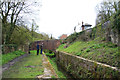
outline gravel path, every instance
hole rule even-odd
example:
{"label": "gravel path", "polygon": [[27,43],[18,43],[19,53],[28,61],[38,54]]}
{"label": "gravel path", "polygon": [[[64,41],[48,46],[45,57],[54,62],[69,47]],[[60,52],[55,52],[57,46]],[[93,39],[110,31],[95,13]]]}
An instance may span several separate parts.
{"label": "gravel path", "polygon": [[9,69],[9,67],[13,65],[21,59],[28,56],[29,54],[28,55],[27,53],[23,55],[16,58],[12,60],[6,64],[5,63],[2,67],[2,72],[8,69]]}

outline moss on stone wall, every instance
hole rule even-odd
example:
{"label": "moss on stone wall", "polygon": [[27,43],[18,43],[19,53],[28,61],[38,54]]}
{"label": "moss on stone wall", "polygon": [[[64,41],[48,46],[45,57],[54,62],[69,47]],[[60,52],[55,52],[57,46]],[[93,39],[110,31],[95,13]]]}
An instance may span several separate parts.
{"label": "moss on stone wall", "polygon": [[[66,71],[73,75],[74,78],[99,78],[97,79],[102,78],[116,78],[116,79],[120,78],[120,73],[117,71],[111,68],[103,66],[103,65],[98,64],[95,62],[88,61],[80,58],[73,55],[62,52],[58,52],[56,53],[57,63],[63,66]],[[66,65],[67,63],[67,67]]]}

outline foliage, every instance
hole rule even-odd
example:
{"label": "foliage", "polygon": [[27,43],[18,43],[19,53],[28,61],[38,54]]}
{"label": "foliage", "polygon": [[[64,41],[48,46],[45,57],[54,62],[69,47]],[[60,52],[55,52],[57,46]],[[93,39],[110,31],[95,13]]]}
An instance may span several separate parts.
{"label": "foliage", "polygon": [[[28,21],[24,21],[23,18],[22,19],[24,12],[26,15],[30,15],[28,14],[31,13],[32,9],[33,8],[29,9],[31,5],[31,3],[21,2],[17,1],[19,2],[1,2],[0,0],[0,8],[1,12],[0,14],[0,18],[2,21],[2,42],[3,46],[5,44],[16,44],[18,46],[24,45],[28,44],[27,45],[33,41],[40,40],[49,39],[49,36],[47,34],[41,33],[43,34],[35,32],[38,28],[39,27],[35,22],[33,18],[33,22],[31,26],[31,28],[30,30],[30,26],[25,26],[26,24],[24,23]],[[35,3],[35,5],[36,7],[39,5],[36,5],[38,3],[33,1],[32,4],[33,7]],[[22,14],[22,15],[19,14],[23,13]],[[29,18],[28,20],[30,20]]]}
{"label": "foliage", "polygon": [[86,52],[90,52],[91,50],[92,49],[88,48],[84,51]]}
{"label": "foliage", "polygon": [[74,33],[72,34],[68,37],[67,38],[66,40],[70,42],[71,43],[76,40],[77,34],[78,33]]}
{"label": "foliage", "polygon": [[77,40],[79,36],[82,36],[82,39],[80,39],[84,41],[85,39],[84,40],[85,36],[84,38],[85,34],[84,36],[85,32],[86,31],[82,31],[78,33],[74,33],[67,37],[64,41],[66,42],[66,41],[70,43],[71,43]]}
{"label": "foliage", "polygon": [[[117,30],[120,30],[119,24],[120,25],[120,7],[119,10],[111,17],[111,25],[112,25],[112,28],[116,30],[117,29]],[[119,5],[120,5],[120,2],[119,2]],[[119,32],[119,31],[118,31]],[[120,33],[119,33],[120,34]]]}
{"label": "foliage", "polygon": [[118,1],[114,1],[104,0],[104,1],[97,5],[96,7],[97,13],[98,11],[96,22],[96,24],[102,23],[102,24],[110,20],[111,16],[117,12],[119,10]]}
{"label": "foliage", "polygon": [[[18,28],[15,28],[15,30],[14,30],[13,34],[12,33],[11,40],[9,41],[10,43],[9,44],[3,44],[3,46],[8,46],[9,47],[9,44],[11,45],[11,44],[14,44],[15,45],[15,50],[17,50],[17,48],[18,46],[26,45],[27,44],[27,45],[33,41],[44,40],[44,39],[49,39],[49,36],[47,34],[44,33],[45,34],[37,33],[37,32],[33,32],[33,36],[32,36],[32,33],[30,30],[21,26],[18,26]],[[2,35],[4,35],[3,33]],[[18,28],[20,28],[18,29]],[[4,49],[4,47],[3,48]]]}
{"label": "foliage", "polygon": [[22,27],[21,28],[20,26],[18,31],[16,27],[11,37],[10,43],[13,43],[19,46],[20,45],[28,44],[28,42],[30,42],[32,37],[31,36],[29,30],[26,29]]}
{"label": "foliage", "polygon": [[12,48],[13,46],[16,51],[17,49],[17,45],[15,44],[4,44],[6,45],[2,45],[2,47],[3,51],[2,49],[3,53],[4,53],[4,47],[9,47]]}
{"label": "foliage", "polygon": [[13,43],[19,45],[17,46],[27,44],[33,41],[40,40],[48,39],[50,38],[46,35],[48,34],[41,34],[34,31],[32,32],[28,29],[21,27],[20,26],[18,31],[17,28],[15,29],[12,36],[11,37],[11,42],[9,43]]}
{"label": "foliage", "polygon": [[7,54],[3,54],[2,57],[2,65],[7,63],[15,58],[24,54],[25,54],[25,52],[19,51],[15,51]]}
{"label": "foliage", "polygon": [[92,36],[89,38],[92,38],[92,40],[95,39],[96,35],[96,31],[97,33],[96,28],[95,26],[93,29],[92,27],[92,33],[90,35]]}
{"label": "foliage", "polygon": [[11,67],[7,70],[2,73],[2,77],[5,78],[32,78],[30,79],[35,78],[40,75],[43,75],[44,69],[42,65],[42,55],[37,55],[33,53],[36,53],[35,49],[33,52],[32,50],[30,55],[29,53],[29,55],[18,62],[16,63]]}
{"label": "foliage", "polygon": [[[30,15],[28,14],[32,15],[30,13],[32,12],[32,8],[31,7],[30,9],[31,5],[33,6],[37,6],[36,7],[40,5],[37,5],[37,2],[32,2],[32,4],[31,3],[27,3],[25,0],[25,2],[21,2],[17,1],[18,2],[12,1],[14,2],[9,1],[9,2],[0,1],[0,11],[1,9],[0,17],[2,21],[2,32],[3,36],[2,34],[3,43],[5,44],[9,44],[11,40],[11,37],[15,29],[16,28],[20,29],[18,28],[18,24],[20,26],[27,27],[23,25],[25,25],[25,22],[27,22],[27,20],[24,20],[23,16],[26,15]],[[22,12],[22,16],[21,14]],[[28,20],[30,20],[29,18]]]}
{"label": "foliage", "polygon": [[45,53],[45,55],[52,58],[53,57],[55,57],[55,53],[51,52],[53,53]]}
{"label": "foliage", "polygon": [[56,58],[50,58],[48,57],[49,62],[50,62],[53,67],[55,71],[58,76],[58,78],[66,78],[64,74],[59,70],[57,65],[56,62]]}
{"label": "foliage", "polygon": [[79,56],[83,53],[79,52],[77,53],[74,54],[78,56]]}
{"label": "foliage", "polygon": [[111,22],[109,24],[112,26],[107,26],[110,28],[111,27],[115,30],[120,30],[119,26],[120,20],[120,1],[112,1],[106,0],[101,3],[102,4],[97,5],[97,10],[98,12],[96,22],[97,26],[99,24],[105,24],[107,22]]}
{"label": "foliage", "polygon": [[61,50],[60,51],[64,49],[65,44],[61,44],[58,48],[57,50]]}

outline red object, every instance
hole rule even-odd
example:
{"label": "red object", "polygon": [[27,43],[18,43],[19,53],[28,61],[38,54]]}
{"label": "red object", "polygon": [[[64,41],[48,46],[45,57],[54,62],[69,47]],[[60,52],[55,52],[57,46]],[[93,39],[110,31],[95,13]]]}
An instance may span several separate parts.
{"label": "red object", "polygon": [[81,28],[82,26],[82,30],[83,32],[85,25],[84,27],[83,22],[82,20],[82,24]]}
{"label": "red object", "polygon": [[82,25],[82,32],[84,29],[84,25]]}
{"label": "red object", "polygon": [[60,39],[66,39],[67,37],[66,33],[65,35],[64,33],[61,37],[60,35]]}

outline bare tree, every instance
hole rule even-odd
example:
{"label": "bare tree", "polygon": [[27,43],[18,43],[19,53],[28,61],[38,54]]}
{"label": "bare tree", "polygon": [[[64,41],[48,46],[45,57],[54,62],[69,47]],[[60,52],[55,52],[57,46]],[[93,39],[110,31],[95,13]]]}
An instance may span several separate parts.
{"label": "bare tree", "polygon": [[20,14],[21,13],[27,13],[27,14],[32,12],[28,7],[34,3],[30,4],[26,4],[25,2],[0,2],[0,16],[2,20],[3,33],[1,33],[6,35],[1,36],[4,38],[1,38],[6,40],[3,40],[5,43],[6,44],[10,43],[11,39],[11,36],[17,24],[22,24],[19,22],[22,22],[23,24],[22,17]]}

